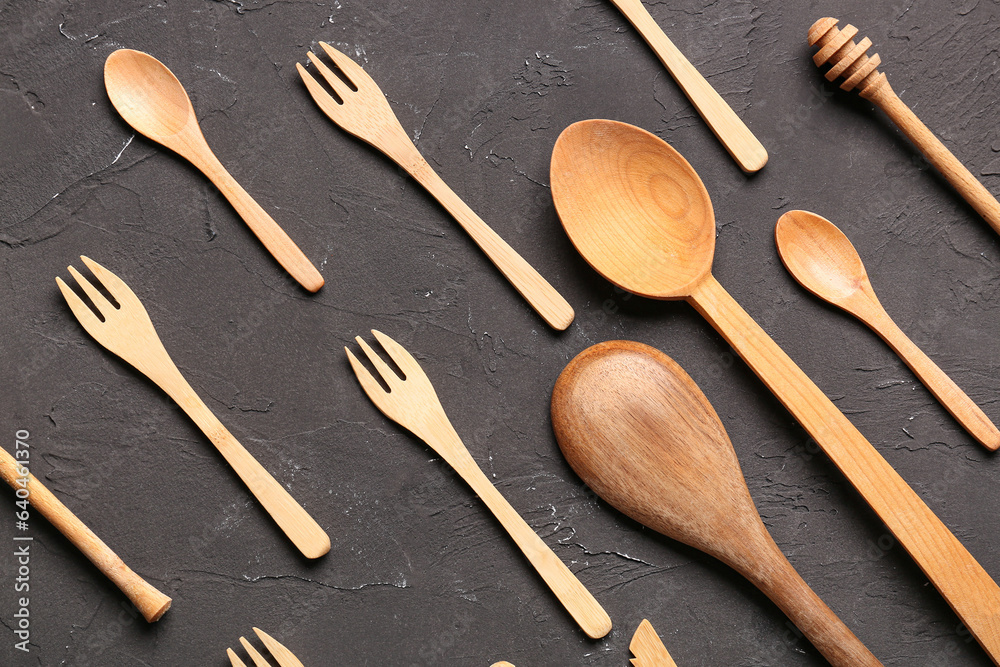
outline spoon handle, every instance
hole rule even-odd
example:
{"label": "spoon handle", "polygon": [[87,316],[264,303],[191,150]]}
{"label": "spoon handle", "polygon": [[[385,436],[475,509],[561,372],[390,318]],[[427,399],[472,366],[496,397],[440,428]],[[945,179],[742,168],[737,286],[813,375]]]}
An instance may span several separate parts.
{"label": "spoon handle", "polygon": [[612,0],[653,50],[713,132],[733,158],[746,173],[753,173],[764,167],[768,158],[766,149],[734,111],[666,35],[639,0]]}
{"label": "spoon handle", "polygon": [[265,247],[286,271],[303,287],[311,292],[316,292],[323,286],[324,280],[321,274],[281,227],[263,209],[232,176],[209,150],[207,155],[203,155],[194,162],[222,193]]}
{"label": "spoon handle", "polygon": [[574,319],[574,310],[562,295],[501,237],[478,216],[447,184],[429,165],[414,146],[409,159],[393,158],[433,195],[442,206],[449,212],[506,278],[550,326],[558,330],[565,330]]}
{"label": "spoon handle", "polygon": [[590,638],[597,639],[606,636],[613,626],[610,617],[593,595],[514,509],[481,470],[448,421],[447,425],[421,436],[437,451],[466,482],[495,516],[534,568],[581,628]]}
{"label": "spoon handle", "polygon": [[820,446],[878,515],[994,661],[1000,665],[1000,588],[977,561],[893,468],[830,400],[725,290],[710,273],[696,285],[688,300],[719,332]]}
{"label": "spoon handle", "polygon": [[774,602],[806,637],[834,667],[880,667],[881,663],[828,606],[817,595],[802,578],[769,536],[759,547],[759,559],[753,571],[746,571],[742,573]]}
{"label": "spoon handle", "polygon": [[904,334],[890,317],[882,311],[874,322],[866,322],[899,356],[954,418],[987,449],[994,451],[1000,447],[1000,431],[973,400],[918,347]]}

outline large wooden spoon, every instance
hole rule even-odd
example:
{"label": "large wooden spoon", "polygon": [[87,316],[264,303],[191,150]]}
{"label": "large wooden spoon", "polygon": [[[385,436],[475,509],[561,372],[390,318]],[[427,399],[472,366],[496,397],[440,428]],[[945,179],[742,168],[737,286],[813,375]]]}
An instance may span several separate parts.
{"label": "large wooden spoon", "polygon": [[552,399],[552,421],[559,445],[572,468],[592,490],[620,511],[648,527],[718,558],[738,571],[780,607],[832,665],[842,667],[882,665],[801,578],[770,537],[755,508],[730,441],[714,409],[687,373],[667,355],[649,346],[629,341],[610,341],[585,349],[565,368],[556,383]]}
{"label": "large wooden spoon", "polygon": [[775,240],[779,254],[787,270],[802,286],[815,295],[855,316],[876,332],[902,359],[941,403],[970,434],[991,451],[1000,447],[1000,431],[967,394],[963,391],[901,331],[882,306],[871,285],[862,260],[848,238],[829,220],[809,211],[793,210],[782,215],[775,228]]}
{"label": "large wooden spoon", "polygon": [[639,128],[615,121],[587,120],[567,127],[556,142],[551,163],[551,187],[556,209],[571,240],[591,266],[615,285],[642,296],[660,299],[684,299],[691,303],[724,337],[827,454],[889,528],[994,661],[1000,664],[1000,588],[969,552],[844,415],[723,288],[711,274],[715,235],[714,215],[708,193],[693,167],[676,151],[657,137]]}
{"label": "large wooden spoon", "polygon": [[223,166],[206,142],[188,95],[174,74],[156,58],[145,53],[128,49],[121,49],[112,53],[106,60],[104,73],[106,89],[112,103],[124,119],[138,132],[174,151],[191,162],[214,183],[267,249],[290,275],[306,289],[315,293],[324,283],[322,275],[278,224],[256,203]]}

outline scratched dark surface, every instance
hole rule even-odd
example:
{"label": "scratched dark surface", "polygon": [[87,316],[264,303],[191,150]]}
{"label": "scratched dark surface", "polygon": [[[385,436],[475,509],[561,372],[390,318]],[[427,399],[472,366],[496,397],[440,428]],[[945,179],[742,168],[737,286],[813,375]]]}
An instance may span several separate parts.
{"label": "scratched dark surface", "polygon": [[[763,595],[719,563],[640,527],[589,494],[559,454],[548,416],[550,391],[563,365],[592,343],[624,337],[653,344],[680,361],[714,403],[735,445],[754,499],[776,541],[806,580],[886,665],[990,665],[934,588],[830,463],[715,332],[684,303],[654,303],[617,293],[576,255],[558,223],[547,183],[550,151],[560,131],[575,120],[601,116],[639,124],[671,142],[697,169],[713,197],[718,220],[716,276],[902,474],[991,574],[1000,575],[1000,463],[962,431],[887,346],[861,324],[805,293],[783,270],[773,245],[773,224],[784,210],[806,208],[829,217],[853,239],[891,316],[995,419],[1000,418],[999,237],[933,172],[889,122],[855,95],[833,94],[810,61],[805,31],[818,17],[835,14],[871,37],[895,90],[993,192],[1000,192],[1000,132],[997,128],[1000,2],[657,2],[649,11],[769,148],[770,164],[752,179],[739,172],[645,44],[607,0],[240,2],[0,2],[0,292],[2,296],[3,446],[11,451],[16,429],[30,430],[32,470],[133,568],[173,598],[173,608],[156,625],[142,623],[111,584],[37,514],[31,518],[31,653],[15,652],[11,633],[1,632],[0,663],[20,665],[228,665],[224,652],[256,624],[283,642],[307,665],[585,665],[626,666],[631,632],[648,617],[679,665],[821,665],[823,660]],[[83,253],[118,273],[143,300],[170,355],[212,409],[332,536],[332,552],[316,563],[302,559],[194,425],[151,382],[96,344],[74,320],[53,283]],[[377,412],[352,377],[342,347],[372,327],[394,336],[419,358],[470,451],[505,496],[606,607],[616,625],[610,637],[592,642],[580,632],[479,501],[429,449]],[[383,156],[333,126],[310,100],[293,67],[321,39],[355,56],[387,94],[402,124],[443,179],[574,304],[577,319],[565,334],[550,331],[442,210]],[[210,146],[320,268],[327,286],[314,297],[294,287],[217,191],[189,163],[131,131],[112,108],[103,89],[103,60],[122,46],[151,52],[187,86]],[[0,502],[0,624],[13,626],[13,493]]]}

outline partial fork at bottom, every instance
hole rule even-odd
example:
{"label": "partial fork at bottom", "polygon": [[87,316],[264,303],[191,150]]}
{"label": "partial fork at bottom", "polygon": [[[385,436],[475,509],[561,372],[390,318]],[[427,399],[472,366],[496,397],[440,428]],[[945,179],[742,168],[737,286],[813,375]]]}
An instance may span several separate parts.
{"label": "partial fork at bottom", "polygon": [[[267,648],[280,667],[304,667],[303,663],[298,660],[288,649],[272,637],[254,626],[254,631]],[[268,661],[241,635],[240,642],[252,659],[256,667],[270,667]],[[226,650],[233,667],[248,667],[230,647]]]}

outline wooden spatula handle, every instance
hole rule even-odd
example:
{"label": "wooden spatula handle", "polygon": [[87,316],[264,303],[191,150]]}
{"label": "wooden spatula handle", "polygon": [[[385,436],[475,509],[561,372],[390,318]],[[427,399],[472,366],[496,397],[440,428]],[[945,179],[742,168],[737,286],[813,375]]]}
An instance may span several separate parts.
{"label": "wooden spatula handle", "polygon": [[689,301],[719,332],[820,446],[887,526],[994,661],[1000,663],[1000,587],[913,490],[828,398],[740,306],[710,274],[694,287]]}
{"label": "wooden spatula handle", "polygon": [[654,51],[718,139],[743,170],[749,173],[758,171],[766,164],[768,157],[766,150],[745,124],[719,94],[671,41],[657,24],[639,0],[612,0]]}
{"label": "wooden spatula handle", "polygon": [[161,387],[175,400],[210,440],[286,535],[307,558],[317,558],[329,552],[331,545],[329,537],[319,525],[225,427],[203,402],[174,366],[170,380],[161,383]]}
{"label": "wooden spatula handle", "polygon": [[[106,576],[128,597],[148,622],[157,621],[170,607],[171,599],[143,579],[131,569],[99,538],[33,475],[28,474],[27,490],[30,506],[37,510],[72,543]],[[22,488],[19,481],[25,477],[19,474],[23,467],[5,450],[0,447],[0,475],[14,490]]]}
{"label": "wooden spatula handle", "polygon": [[768,554],[767,567],[741,572],[777,605],[806,637],[834,667],[880,667],[881,663],[826,604],[817,595],[802,578],[774,543],[770,540],[761,546],[761,554]]}
{"label": "wooden spatula handle", "polygon": [[[605,636],[610,632],[612,625],[610,617],[590,592],[511,506],[486,476],[468,453],[457,434],[453,432],[444,437],[454,438],[464,454],[455,453],[447,455],[448,462],[470,486],[495,516],[565,608],[589,637],[597,639]],[[434,448],[438,451],[448,451],[444,448],[440,449]]]}
{"label": "wooden spatula handle", "polygon": [[925,125],[898,96],[883,76],[880,83],[863,90],[861,95],[881,108],[970,205],[978,212],[995,231],[1000,232],[1000,203],[983,185]]}
{"label": "wooden spatula handle", "polygon": [[574,310],[566,300],[521,256],[474,212],[464,202],[423,159],[414,147],[410,160],[390,155],[431,193],[465,230],[506,278],[550,326],[558,330],[565,330],[574,319]]}
{"label": "wooden spatula handle", "polygon": [[910,340],[888,316],[882,312],[875,321],[865,321],[892,348],[955,419],[979,442],[992,451],[997,450],[1000,445],[1000,433],[996,426],[975,402],[917,346]]}
{"label": "wooden spatula handle", "polygon": [[245,190],[213,155],[209,150],[194,164],[200,168],[226,198],[265,247],[284,269],[301,285],[310,292],[316,292],[323,286],[324,280],[321,274],[289,236],[273,219]]}

